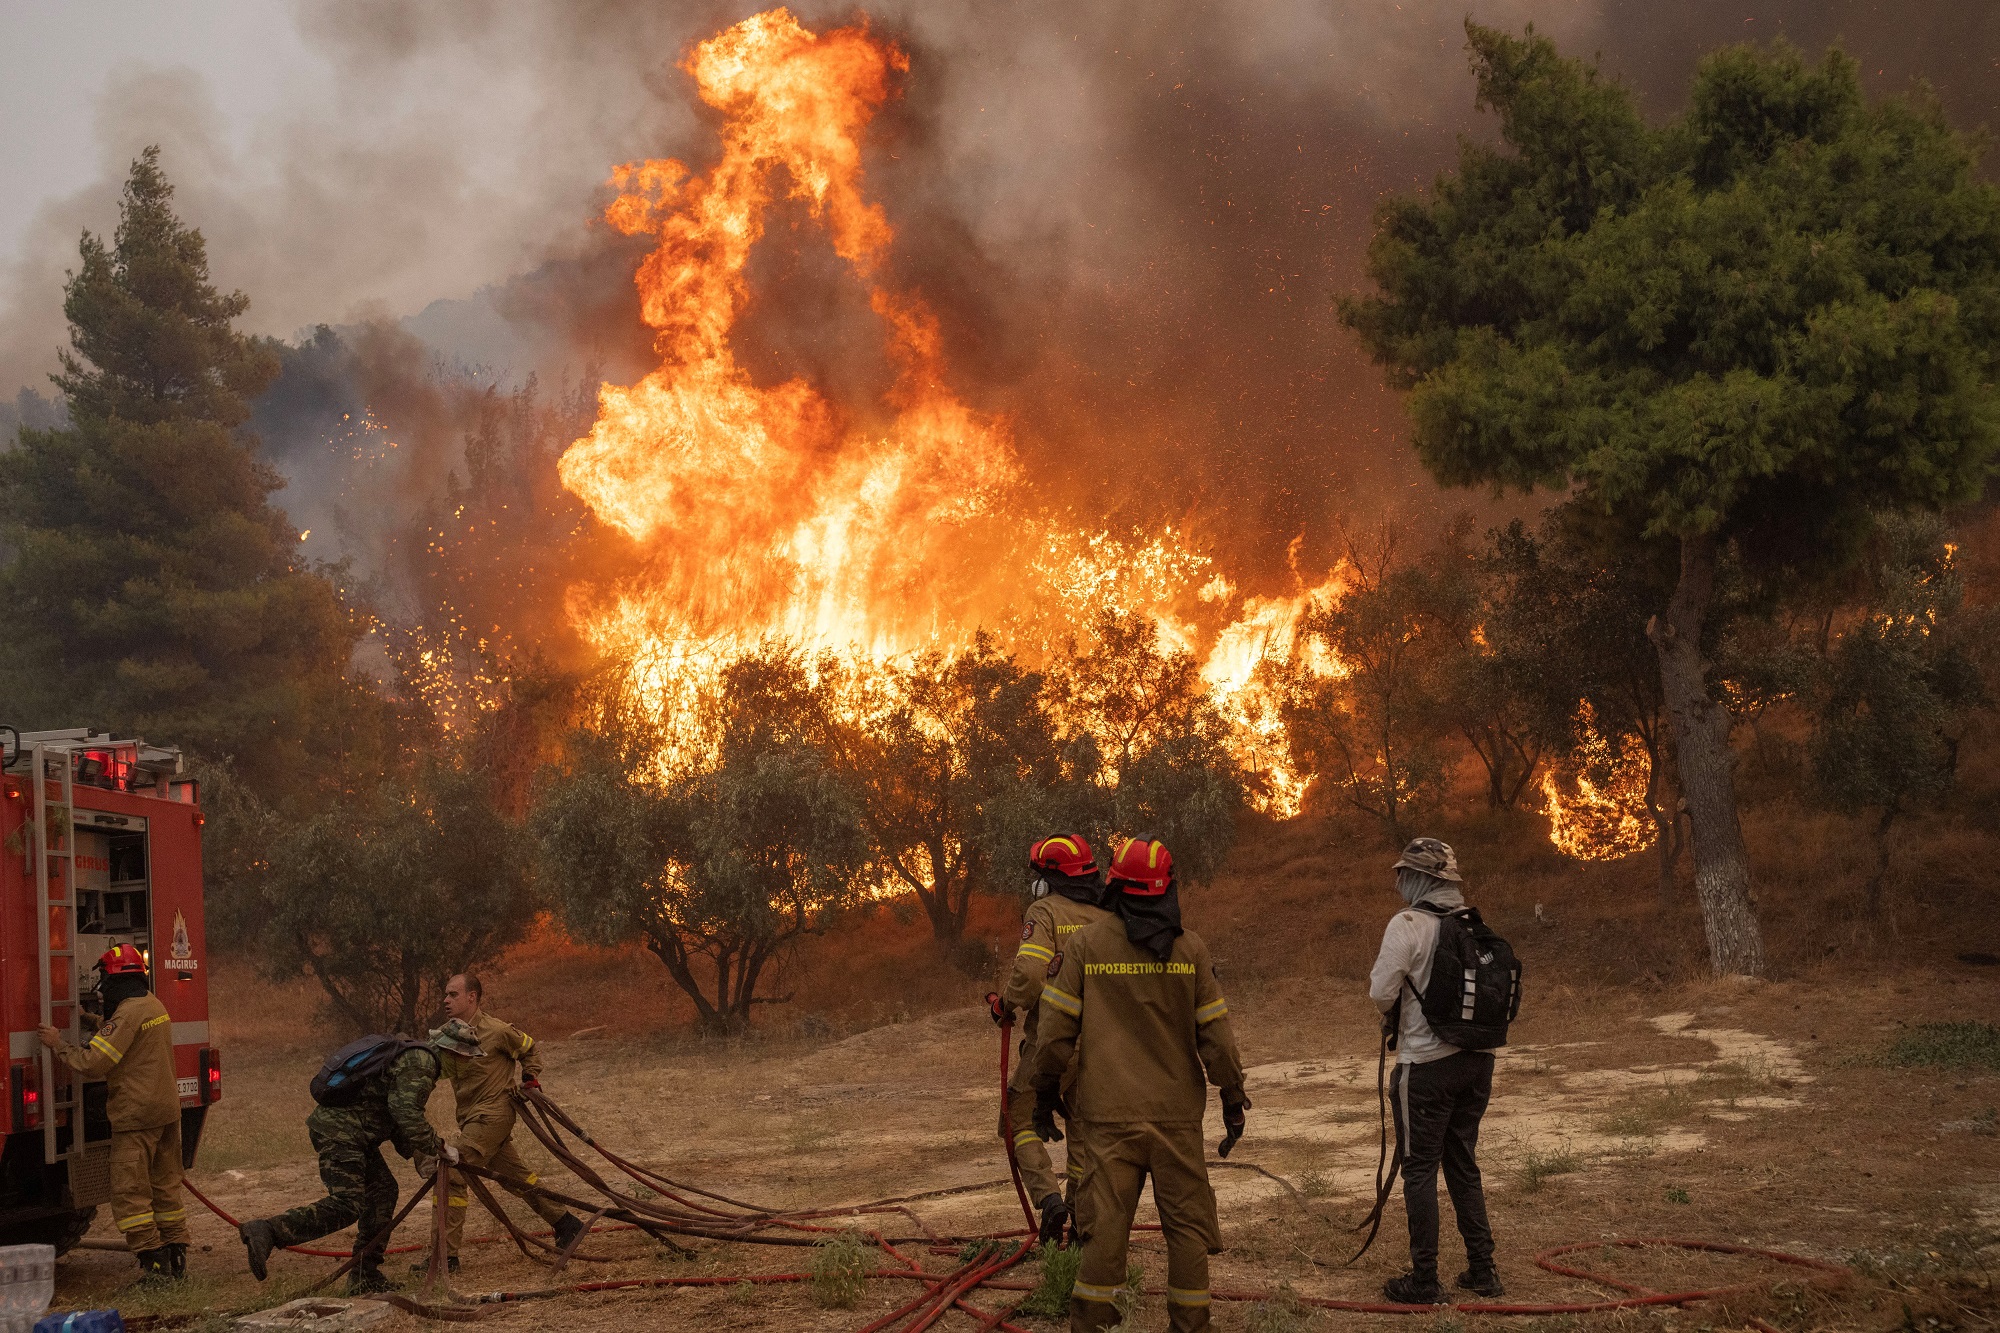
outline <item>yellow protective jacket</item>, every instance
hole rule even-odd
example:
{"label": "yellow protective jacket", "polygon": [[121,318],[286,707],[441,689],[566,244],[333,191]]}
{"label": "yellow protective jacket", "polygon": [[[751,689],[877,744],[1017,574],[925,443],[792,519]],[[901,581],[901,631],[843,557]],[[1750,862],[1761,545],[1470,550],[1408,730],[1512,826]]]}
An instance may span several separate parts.
{"label": "yellow protective jacket", "polygon": [[1057,1087],[1073,1054],[1078,1064],[1066,1100],[1073,1117],[1083,1121],[1164,1124],[1201,1123],[1206,1105],[1204,1079],[1232,1095],[1241,1092],[1243,1071],[1224,999],[1206,943],[1191,930],[1179,936],[1165,962],[1128,941],[1122,918],[1109,916],[1070,937],[1056,975],[1043,987],[1039,1023],[1040,1046],[1033,1081],[1038,1090]]}
{"label": "yellow protective jacket", "polygon": [[1029,1087],[1037,1048],[1040,1001],[1045,981],[1054,974],[1060,953],[1074,934],[1111,914],[1100,908],[1053,893],[1032,901],[1024,914],[1021,941],[1002,995],[1004,1005],[1025,1011],[1020,1067],[1011,1084],[1017,1088]]}
{"label": "yellow protective jacket", "polygon": [[103,1079],[108,1083],[108,1117],[113,1130],[153,1129],[177,1122],[180,1114],[170,1017],[158,997],[149,993],[122,1001],[84,1048],[73,1047],[65,1040],[55,1050],[55,1056],[90,1080]]}
{"label": "yellow protective jacket", "polygon": [[456,1055],[444,1050],[439,1053],[443,1072],[451,1081],[456,1102],[456,1118],[461,1125],[476,1117],[502,1110],[512,1111],[509,1095],[522,1078],[538,1079],[542,1068],[540,1055],[532,1038],[504,1021],[483,1012],[471,1022],[484,1056],[476,1058]]}

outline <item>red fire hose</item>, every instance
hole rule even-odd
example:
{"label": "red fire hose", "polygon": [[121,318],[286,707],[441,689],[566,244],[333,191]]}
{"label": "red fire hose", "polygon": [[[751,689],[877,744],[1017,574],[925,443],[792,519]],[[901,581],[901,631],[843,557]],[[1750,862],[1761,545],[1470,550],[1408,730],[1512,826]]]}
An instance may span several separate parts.
{"label": "red fire hose", "polygon": [[1038,1231],[1038,1223],[1026,1193],[1016,1154],[1009,1090],[1009,1070],[1012,1042],[1013,1023],[1010,1010],[1007,1018],[1000,1026],[1000,1094],[1002,1121],[1007,1158],[1012,1179],[1028,1230],[1032,1233]]}

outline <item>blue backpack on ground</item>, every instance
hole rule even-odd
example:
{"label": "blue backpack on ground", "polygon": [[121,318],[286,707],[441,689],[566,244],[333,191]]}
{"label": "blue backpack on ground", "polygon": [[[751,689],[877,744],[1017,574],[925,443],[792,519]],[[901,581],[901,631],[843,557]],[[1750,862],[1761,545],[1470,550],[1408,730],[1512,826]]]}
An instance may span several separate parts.
{"label": "blue backpack on ground", "polygon": [[328,1056],[310,1082],[309,1089],[315,1101],[322,1106],[341,1107],[353,1105],[367,1081],[385,1069],[407,1050],[424,1048],[424,1043],[414,1042],[396,1035],[370,1034],[345,1045]]}
{"label": "blue backpack on ground", "polygon": [[125,1333],[126,1326],[119,1311],[114,1309],[52,1313],[44,1316],[34,1324],[33,1333]]}

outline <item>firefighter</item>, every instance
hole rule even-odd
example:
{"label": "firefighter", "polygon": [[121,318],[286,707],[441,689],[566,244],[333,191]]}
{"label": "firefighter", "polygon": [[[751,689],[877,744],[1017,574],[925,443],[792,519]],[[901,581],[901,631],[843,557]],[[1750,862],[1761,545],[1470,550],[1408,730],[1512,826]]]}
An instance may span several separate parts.
{"label": "firefighter", "polygon": [[[583,1231],[583,1223],[554,1202],[529,1188],[539,1183],[512,1143],[517,1111],[512,1096],[517,1088],[538,1089],[542,1062],[532,1037],[482,1010],[483,988],[478,977],[463,973],[448,979],[444,996],[448,1022],[431,1033],[456,1096],[457,1160],[481,1167],[499,1177],[498,1182],[554,1228],[557,1244],[567,1246]],[[453,1173],[445,1225],[448,1267],[456,1272],[469,1195],[463,1174]]]}
{"label": "firefighter", "polygon": [[[1061,834],[1041,839],[1030,848],[1029,861],[1033,898],[1025,912],[1019,948],[1007,984],[991,1005],[995,1023],[1003,1025],[1017,1007],[1024,1015],[1018,1065],[1007,1090],[1007,1112],[999,1126],[1004,1137],[1011,1130],[1015,1158],[1027,1190],[1041,1214],[1039,1241],[1060,1241],[1070,1213],[1043,1140],[1035,1127],[1034,1064],[1036,1060],[1039,1001],[1051,964],[1072,935],[1109,915],[1102,905],[1104,890],[1089,842],[1080,834]],[[1081,1174],[1084,1155],[1072,1124],[1068,1154],[1071,1185]]]}
{"label": "firefighter", "polygon": [[171,1019],[161,1001],[150,992],[145,958],[133,945],[121,944],[103,954],[97,963],[104,1020],[85,1048],[74,1047],[52,1026],[39,1027],[39,1038],[59,1059],[89,1080],[104,1079],[108,1085],[108,1116],[113,1131],[111,1169],[115,1221],[145,1278],[185,1279],[189,1234],[185,1218],[180,1103],[175,1072]]}
{"label": "firefighter", "polygon": [[1491,1051],[1465,1050],[1445,1043],[1430,1026],[1417,999],[1429,984],[1440,928],[1437,914],[1466,906],[1454,849],[1436,838],[1414,839],[1394,864],[1395,885],[1406,906],[1389,923],[1370,980],[1369,997],[1393,1027],[1397,1060],[1390,1087],[1398,1152],[1401,1159],[1412,1271],[1389,1280],[1383,1289],[1390,1301],[1416,1305],[1441,1304],[1446,1298],[1437,1275],[1440,1220],[1436,1180],[1442,1169],[1468,1259],[1468,1269],[1456,1278],[1457,1286],[1492,1299],[1505,1293],[1494,1263],[1495,1249],[1476,1154],[1479,1127],[1491,1095],[1495,1056]]}
{"label": "firefighter", "polygon": [[1209,1329],[1208,1255],[1220,1251],[1220,1232],[1203,1153],[1204,1076],[1219,1089],[1227,1135],[1219,1149],[1225,1157],[1242,1133],[1250,1102],[1224,999],[1206,943],[1183,928],[1170,852],[1160,841],[1142,835],[1118,847],[1107,876],[1114,915],[1076,933],[1057,954],[1042,992],[1036,1069],[1037,1125],[1045,1134],[1052,1128],[1064,1070],[1074,1055],[1078,1062],[1069,1104],[1073,1123],[1080,1123],[1089,1151],[1075,1206],[1084,1230],[1082,1258],[1069,1309],[1072,1333],[1113,1327],[1122,1319],[1114,1300],[1125,1283],[1129,1230],[1148,1175],[1167,1245],[1170,1328],[1178,1333]]}
{"label": "firefighter", "polygon": [[247,1221],[238,1228],[251,1272],[260,1282],[267,1277],[267,1260],[275,1247],[304,1244],[356,1224],[357,1265],[349,1280],[349,1293],[363,1294],[391,1289],[381,1268],[399,1196],[398,1183],[383,1158],[379,1146],[388,1141],[426,1183],[435,1179],[440,1152],[448,1162],[457,1160],[454,1148],[442,1143],[426,1118],[425,1109],[442,1069],[435,1049],[414,1041],[359,1086],[346,1106],[317,1105],[306,1124],[327,1194],[315,1203],[303,1205],[271,1218]]}

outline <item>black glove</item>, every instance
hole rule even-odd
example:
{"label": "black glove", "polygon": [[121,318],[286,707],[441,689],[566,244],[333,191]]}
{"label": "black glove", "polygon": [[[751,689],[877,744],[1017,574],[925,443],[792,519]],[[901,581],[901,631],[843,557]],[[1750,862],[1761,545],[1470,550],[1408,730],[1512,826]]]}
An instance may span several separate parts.
{"label": "black glove", "polygon": [[1033,1118],[1033,1127],[1038,1137],[1049,1143],[1061,1142],[1064,1136],[1055,1123],[1056,1114],[1061,1105],[1060,1094],[1054,1089],[1044,1090],[1038,1089],[1036,1107]]}
{"label": "black glove", "polygon": [[984,996],[991,1017],[996,1026],[1004,1028],[1010,1026],[1012,1021],[1011,1008],[1004,1003],[999,993],[989,992]]}
{"label": "black glove", "polygon": [[1250,1101],[1239,1088],[1222,1090],[1223,1120],[1227,1132],[1218,1147],[1218,1155],[1226,1159],[1245,1131],[1246,1119],[1245,1112],[1252,1106]]}

